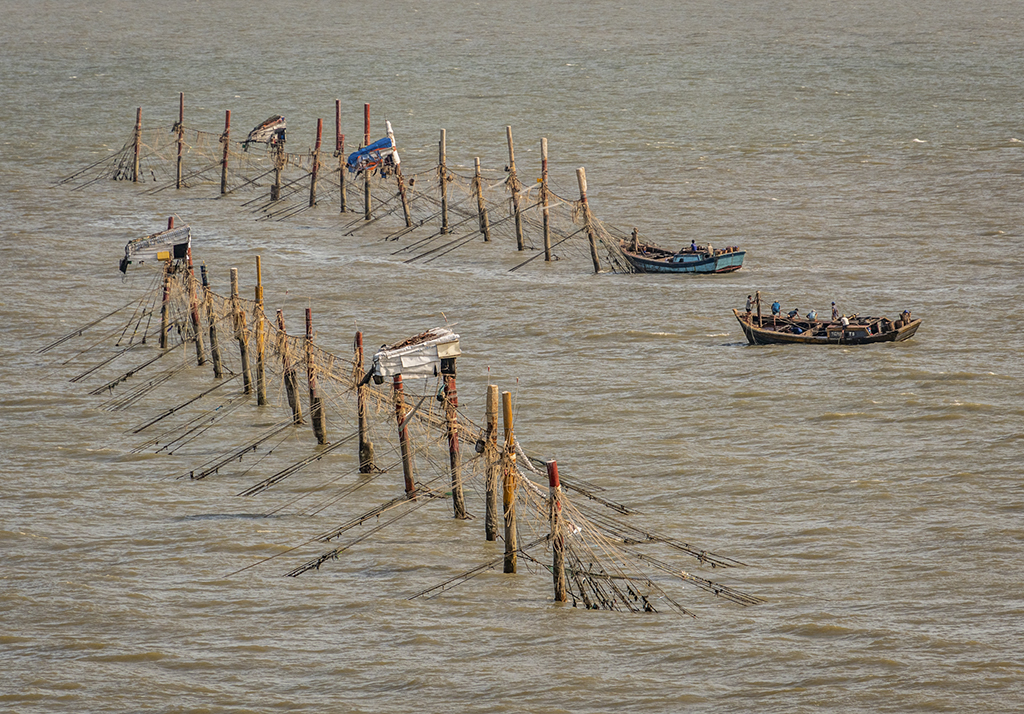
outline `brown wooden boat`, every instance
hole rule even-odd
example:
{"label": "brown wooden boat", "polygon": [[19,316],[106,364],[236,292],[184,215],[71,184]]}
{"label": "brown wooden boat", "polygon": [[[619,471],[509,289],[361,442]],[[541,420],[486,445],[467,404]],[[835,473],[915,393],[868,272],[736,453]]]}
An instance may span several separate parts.
{"label": "brown wooden boat", "polygon": [[742,312],[733,308],[734,314],[739,322],[750,344],[775,344],[790,343],[856,345],[884,342],[897,342],[909,339],[915,334],[921,323],[921,319],[913,319],[907,310],[898,319],[852,316],[838,321],[810,319],[776,315],[762,316],[757,312]]}

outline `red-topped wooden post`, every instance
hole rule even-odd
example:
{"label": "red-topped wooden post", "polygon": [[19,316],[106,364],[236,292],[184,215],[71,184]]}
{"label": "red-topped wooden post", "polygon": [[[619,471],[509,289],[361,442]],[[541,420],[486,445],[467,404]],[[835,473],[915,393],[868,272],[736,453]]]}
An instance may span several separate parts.
{"label": "red-topped wooden post", "polygon": [[566,582],[564,567],[564,540],[562,524],[561,503],[561,491],[556,460],[546,461],[547,470],[549,481],[549,499],[553,561],[553,574],[554,598],[556,602],[563,602],[567,601]]}

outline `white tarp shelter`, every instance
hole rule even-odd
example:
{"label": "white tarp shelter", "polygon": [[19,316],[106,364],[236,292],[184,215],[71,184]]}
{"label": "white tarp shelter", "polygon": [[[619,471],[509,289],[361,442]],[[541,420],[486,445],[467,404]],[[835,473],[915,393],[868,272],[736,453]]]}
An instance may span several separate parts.
{"label": "white tarp shelter", "polygon": [[371,373],[376,377],[383,378],[401,374],[405,379],[414,378],[427,378],[439,374],[442,359],[458,357],[461,353],[459,345],[459,335],[447,328],[435,328],[392,346],[384,346],[374,355]]}

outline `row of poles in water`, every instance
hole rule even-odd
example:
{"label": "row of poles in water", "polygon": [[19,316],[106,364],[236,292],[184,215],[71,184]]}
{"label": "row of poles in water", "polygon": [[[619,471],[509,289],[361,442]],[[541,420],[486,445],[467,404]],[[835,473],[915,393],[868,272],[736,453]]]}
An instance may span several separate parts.
{"label": "row of poles in water", "polygon": [[[485,540],[496,541],[500,522],[504,524],[504,573],[516,573],[519,547],[515,508],[516,452],[513,425],[512,392],[504,391],[500,398],[504,435],[503,449],[498,446],[499,388],[488,384],[485,430],[477,447],[484,457],[486,502]],[[207,364],[204,333],[208,334],[214,377],[221,380],[224,372],[218,328],[206,266],[201,266],[203,297],[201,301],[189,250],[184,262],[164,261],[159,343],[162,350],[167,350],[171,319],[170,299],[174,277],[181,274],[188,300],[191,329],[185,332],[194,343],[198,366]],[[231,321],[238,346],[244,394],[255,394],[258,406],[268,405],[266,371],[266,335],[261,260],[257,255],[254,320],[256,360],[250,360],[247,319],[239,293],[237,268],[231,268]],[[456,383],[456,357],[441,359],[446,436],[448,441],[454,518],[467,519],[461,474],[460,432]],[[552,566],[555,601],[567,601],[562,520],[562,493],[556,460],[545,462],[549,484],[549,513],[553,559]],[[372,473],[375,469],[373,443],[369,440],[367,392],[370,375],[364,372],[362,332],[356,332],[353,383],[357,399],[359,473]],[[312,309],[305,308],[305,353],[310,421],[319,446],[328,444],[324,400],[319,387],[313,349]],[[415,413],[405,403],[402,374],[395,374],[392,379],[394,405],[403,470],[406,499],[412,500],[418,497],[407,423]],[[294,424],[304,423],[296,366],[289,355],[283,312],[279,309],[276,314],[283,381]],[[200,303],[205,306],[207,329],[201,328]],[[499,487],[502,495],[502,512],[497,511]],[[174,217],[168,218],[168,229],[174,229]],[[255,362],[255,377],[251,364]]]}
{"label": "row of poles in water", "polygon": [[[523,187],[517,173],[511,126],[505,126],[509,157],[507,185],[510,195],[518,251],[526,250],[520,196]],[[595,274],[601,270],[596,233],[587,197],[587,183],[585,167],[575,170],[580,194],[579,203],[583,229],[587,235]],[[543,241],[545,261],[551,261],[550,190],[548,186],[548,153],[547,138],[541,138],[541,155],[540,200],[543,218]],[[451,179],[447,169],[446,130],[440,129],[439,158],[441,235],[451,233],[448,206],[448,183]],[[340,212],[349,211],[346,186],[345,136],[341,131],[341,101],[335,100],[335,156],[339,158]],[[179,189],[185,185],[183,175],[185,146],[184,93],[179,93],[179,118],[173,129],[176,137],[175,187]],[[309,179],[309,207],[316,206],[319,173],[322,167],[323,119],[318,118]],[[480,159],[476,156],[473,188],[476,199],[479,228],[485,242],[490,242],[490,225],[486,203],[483,196]],[[228,179],[231,149],[231,110],[225,110],[224,130],[219,139],[222,144],[220,190],[221,195],[229,193]],[[283,140],[269,147],[273,157],[273,182],[270,187],[270,201],[279,201],[282,196],[282,176],[286,161]],[[134,182],[139,182],[142,141],[142,110],[140,106],[137,110],[132,145],[132,162],[129,178]],[[393,166],[398,194],[402,203],[406,229],[414,229],[406,185],[399,162]],[[372,171],[363,171],[363,216],[366,221],[374,220],[370,178]],[[363,115],[364,132],[362,148],[371,144],[370,103],[365,103]]]}

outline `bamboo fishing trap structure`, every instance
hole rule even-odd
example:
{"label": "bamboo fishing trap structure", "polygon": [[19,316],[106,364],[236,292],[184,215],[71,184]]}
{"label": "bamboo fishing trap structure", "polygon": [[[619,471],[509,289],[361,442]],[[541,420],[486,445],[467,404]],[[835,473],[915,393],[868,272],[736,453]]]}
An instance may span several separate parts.
{"label": "bamboo fishing trap structure", "polygon": [[119,150],[60,179],[57,183],[80,191],[100,181],[115,180],[141,185],[150,194],[179,190],[213,188],[223,197],[241,197],[241,207],[265,221],[283,221],[307,215],[309,211],[338,216],[332,228],[349,237],[373,224],[388,228],[387,240],[408,239],[409,243],[394,253],[407,255],[405,263],[438,260],[475,241],[514,245],[517,251],[533,254],[511,270],[515,270],[539,258],[548,261],[570,256],[590,258],[594,271],[636,272],[622,252],[622,242],[634,234],[598,220],[589,206],[585,169],[576,169],[577,196],[554,185],[549,174],[547,139],[541,139],[541,163],[536,181],[524,178],[526,172],[517,164],[511,126],[506,126],[508,162],[501,171],[484,170],[476,157],[472,175],[453,171],[447,153],[446,130],[440,130],[436,164],[413,167],[401,160],[390,121],[385,138],[372,143],[369,103],[363,106],[363,131],[358,149],[347,155],[340,100],[335,101],[335,132],[333,149],[325,142],[323,120],[319,118],[311,148],[291,151],[284,117],[276,115],[259,124],[241,140],[232,137],[231,112],[226,110],[223,133],[204,131],[185,125],[184,95],[179,95],[179,118],[170,129],[143,126],[141,107],[137,109],[134,130]]}
{"label": "bamboo fishing trap structure", "polygon": [[[143,411],[144,415],[126,431],[136,442],[128,453],[152,453],[195,462],[170,476],[194,482],[225,476],[251,481],[237,495],[249,499],[278,491],[320,466],[321,482],[304,484],[265,515],[287,512],[309,516],[344,507],[357,492],[396,481],[403,485],[382,502],[346,515],[342,522],[237,572],[286,556],[300,558],[285,574],[296,577],[325,567],[361,543],[428,506],[450,502],[444,511],[465,522],[465,537],[479,536],[473,513],[483,513],[483,540],[503,542],[505,550],[408,597],[433,598],[494,568],[515,574],[520,564],[552,575],[555,600],[594,609],[650,612],[665,608],[693,616],[670,591],[673,583],[689,584],[740,606],[760,603],[760,598],[697,573],[706,569],[731,569],[744,564],[634,523],[630,508],[615,502],[589,480],[559,473],[557,463],[530,455],[520,444],[513,427],[512,393],[489,385],[482,422],[460,408],[455,377],[461,337],[445,325],[381,347],[366,366],[362,333],[356,333],[352,352],[344,356],[317,345],[310,307],[305,310],[304,333],[288,333],[282,310],[270,317],[264,307],[261,259],[257,258],[253,300],[240,296],[237,268],[230,269],[230,293],[215,292],[205,266],[194,275],[190,226],[175,227],[171,218],[167,229],[128,243],[120,268],[149,276],[139,297],[40,349],[38,354],[68,353],[61,362],[109,412]],[[687,555],[697,572],[682,569],[672,558]],[[79,337],[98,334],[91,343],[74,350]],[[167,391],[187,397],[168,406]],[[406,384],[420,384],[422,393],[407,392]],[[213,385],[196,386],[210,377]]]}

